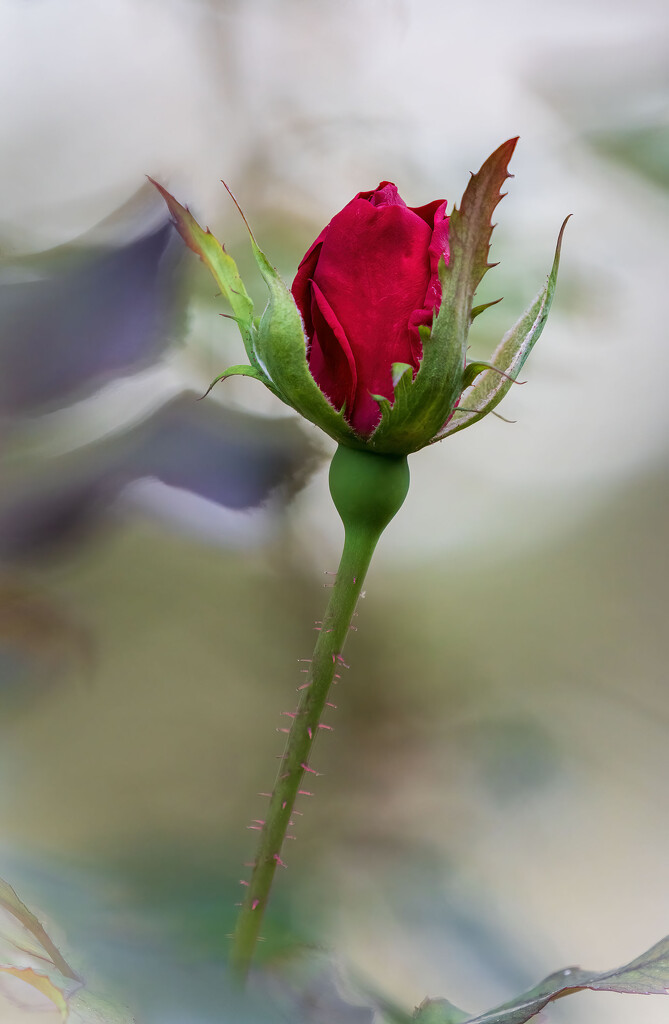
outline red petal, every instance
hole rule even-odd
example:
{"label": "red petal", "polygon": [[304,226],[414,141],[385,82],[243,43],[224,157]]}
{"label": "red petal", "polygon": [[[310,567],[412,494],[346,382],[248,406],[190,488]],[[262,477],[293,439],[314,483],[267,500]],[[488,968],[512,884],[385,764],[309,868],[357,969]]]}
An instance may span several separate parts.
{"label": "red petal", "polygon": [[357,382],[357,375],[354,357],[346,335],[329,304],[315,282],[311,282],[312,293],[311,314],[314,329],[309,359],[309,366],[312,374],[321,389],[339,411],[346,402],[347,417],[350,418]]}
{"label": "red petal", "polygon": [[431,276],[429,249],[432,233],[426,222],[405,206],[394,204],[376,207],[364,199],[354,199],[330,223],[314,273],[314,281],[321,289],[354,354],[357,373],[357,387],[353,407],[347,406],[348,416],[353,426],[362,433],[372,432],[380,417],[380,411],[370,392],[393,398],[391,367],[393,362],[405,362],[417,367],[416,332],[411,329],[410,322],[415,310],[423,310]]}

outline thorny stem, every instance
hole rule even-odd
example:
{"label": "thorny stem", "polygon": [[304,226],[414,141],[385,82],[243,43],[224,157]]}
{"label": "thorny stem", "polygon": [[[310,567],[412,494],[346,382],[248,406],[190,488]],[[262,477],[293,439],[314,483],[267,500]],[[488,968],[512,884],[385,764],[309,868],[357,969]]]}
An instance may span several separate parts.
{"label": "thorny stem", "polygon": [[311,794],[304,777],[316,774],[308,762],[318,731],[327,727],[321,721],[333,679],[346,667],[342,654],[356,607],[375,548],[383,530],[403,502],[410,481],[406,459],[374,454],[340,447],[332,463],[330,481],[332,495],[345,526],[345,542],[336,578],[301,693],[264,821],[258,823],[261,833],[253,871],[239,915],[231,952],[231,968],[242,983],[248,974],[277,866],[283,866],[281,853],[297,797]]}

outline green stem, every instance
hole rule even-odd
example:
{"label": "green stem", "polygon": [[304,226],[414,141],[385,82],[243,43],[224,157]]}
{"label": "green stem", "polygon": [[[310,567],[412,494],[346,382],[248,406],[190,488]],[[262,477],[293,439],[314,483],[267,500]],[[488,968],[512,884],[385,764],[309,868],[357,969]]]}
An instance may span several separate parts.
{"label": "green stem", "polygon": [[261,833],[252,875],[238,919],[231,954],[231,968],[242,982],[248,974],[277,866],[282,866],[281,852],[297,796],[308,794],[304,777],[314,775],[308,760],[318,732],[332,682],[343,666],[342,654],[359,597],[376,545],[383,531],[401,505],[408,490],[409,476],[406,458],[380,455],[339,446],[330,470],[330,490],[345,527],[345,542],[335,582],[292,724]]}

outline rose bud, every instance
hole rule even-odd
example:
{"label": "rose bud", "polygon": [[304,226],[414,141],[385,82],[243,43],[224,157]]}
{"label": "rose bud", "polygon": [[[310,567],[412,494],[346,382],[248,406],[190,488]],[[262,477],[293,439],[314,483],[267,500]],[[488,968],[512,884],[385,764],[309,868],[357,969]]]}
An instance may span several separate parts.
{"label": "rose bud", "polygon": [[460,204],[447,219],[445,202],[437,200],[418,208],[407,207],[393,184],[384,181],[372,192],[359,193],[323,230],[301,261],[291,293],[250,234],[254,255],[271,294],[262,318],[253,318],[253,307],[232,259],[210,232],[202,229],[186,209],[159,185],[182,237],[208,266],[233,310],[250,363],[230,367],[212,383],[238,373],[261,380],[277,397],[323,429],[340,444],[380,454],[407,455],[462,429],[492,411],[511,387],[544,326],[555,290],[563,225],[559,235],[552,270],[543,289],[495,350],[491,362],[465,362],[470,322],[489,305],[473,306],[474,295],[486,270],[492,228],[491,221],[517,140],[513,138],[499,147],[471,177]]}
{"label": "rose bud", "polygon": [[311,374],[336,409],[344,409],[346,419],[359,434],[368,437],[381,420],[381,408],[374,394],[393,400],[393,363],[412,367],[412,377],[418,371],[423,353],[419,327],[430,327],[442,297],[438,266],[441,257],[448,264],[448,222],[445,202],[437,200],[422,208],[408,208],[393,183],[383,182],[372,192],[359,193],[324,229],[303,258],[291,290],[303,319],[308,342],[308,361]]}

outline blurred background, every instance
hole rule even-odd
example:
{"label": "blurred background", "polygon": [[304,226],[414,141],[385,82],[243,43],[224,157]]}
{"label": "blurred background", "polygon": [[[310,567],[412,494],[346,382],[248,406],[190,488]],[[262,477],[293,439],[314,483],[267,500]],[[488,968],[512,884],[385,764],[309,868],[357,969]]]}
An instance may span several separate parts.
{"label": "blurred background", "polygon": [[[263,951],[280,991],[255,1018],[342,1022],[372,1021],[363,999],[341,995],[328,965],[313,967],[302,1004],[276,967],[300,944],[328,950],[368,985],[410,1009],[429,993],[480,1012],[567,963],[603,970],[630,960],[669,930],[669,720],[667,610],[669,462],[668,341],[665,321],[669,195],[669,14],[662,0],[564,0],[558,7],[521,0],[338,0],[114,0],[4,0],[0,5],[0,730],[0,873],[45,921],[87,978],[159,1024],[233,1021],[222,968],[252,834],[246,830],[274,777],[280,711],[290,708],[325,600],[322,571],[335,569],[342,533],[326,491],[330,442],[252,381],[230,380],[196,403],[211,378],[242,357],[242,345],[206,270],[176,237],[144,176],[154,175],[227,243],[256,301],[264,302],[241,222],[219,179],[233,188],[262,245],[289,281],[312,238],[354,194],[393,179],[409,205],[459,200],[471,171],[508,136],[521,135],[493,240],[494,269],[485,278],[478,301],[505,298],[475,322],[475,353],[486,356],[544,283],[560,222],[571,212],[554,312],[524,374],[529,383],[506,398],[503,414],[412,457],[412,493],[380,545],[348,654],[352,669],[339,686],[333,733],[318,741],[316,782],[273,898]],[[666,1000],[590,993],[555,1005],[546,1019],[577,1024],[651,1024],[668,1019]],[[6,1000],[3,1021],[28,1019]]]}

